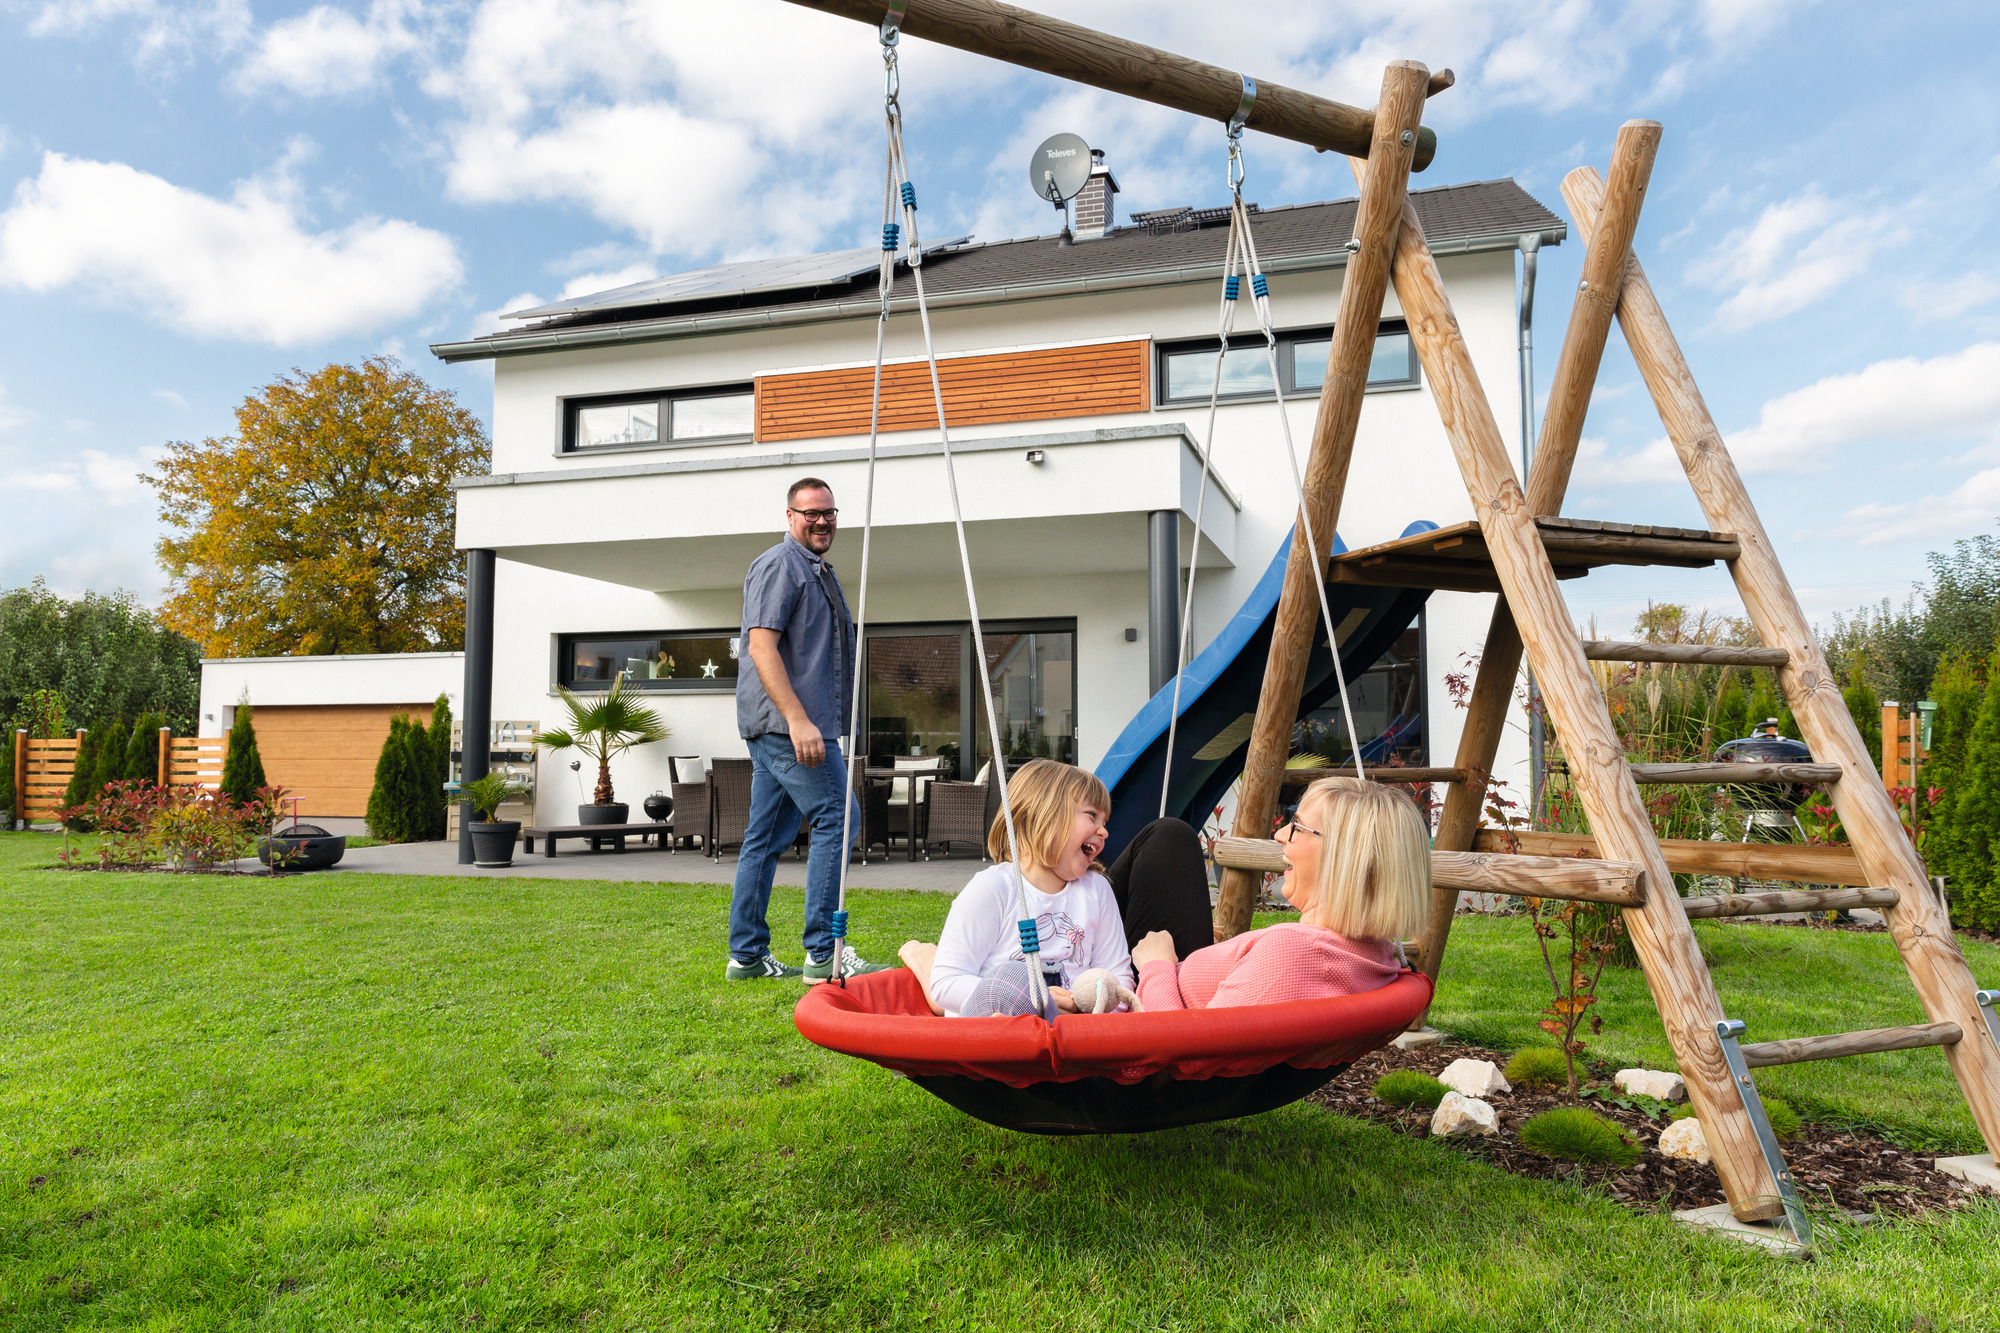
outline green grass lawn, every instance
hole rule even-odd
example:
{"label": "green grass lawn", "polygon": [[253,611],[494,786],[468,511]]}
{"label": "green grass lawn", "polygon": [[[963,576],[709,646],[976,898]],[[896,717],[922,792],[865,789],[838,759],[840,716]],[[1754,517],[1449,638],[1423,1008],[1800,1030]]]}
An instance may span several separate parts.
{"label": "green grass lawn", "polygon": [[[276,879],[47,872],[53,838],[0,834],[0,1329],[1076,1329],[1992,1329],[2000,1207],[1836,1235],[1813,1264],[1790,1263],[1621,1208],[1582,1190],[1512,1178],[1434,1145],[1299,1105],[1248,1121],[1133,1138],[1048,1141],[970,1122],[887,1072],[810,1047],[790,1026],[797,984],[723,982],[726,887],[350,875]],[[1758,1038],[1910,1020],[1918,1014],[1882,938],[1720,927],[1704,930],[1724,993]],[[1772,1072],[1770,1084],[1809,1110],[1888,1125],[1910,1140],[1976,1146],[1940,1055],[1920,1051]],[[1522,922],[1461,922],[1436,1018],[1446,1028],[1501,1047],[1532,1040],[1540,965]],[[858,894],[857,945],[874,957],[942,923],[941,894]],[[1608,979],[1603,1055],[1659,1062],[1666,1052],[1637,975]],[[773,921],[795,951],[800,895],[780,891]],[[1982,980],[2000,981],[2000,950],[1969,946]]]}

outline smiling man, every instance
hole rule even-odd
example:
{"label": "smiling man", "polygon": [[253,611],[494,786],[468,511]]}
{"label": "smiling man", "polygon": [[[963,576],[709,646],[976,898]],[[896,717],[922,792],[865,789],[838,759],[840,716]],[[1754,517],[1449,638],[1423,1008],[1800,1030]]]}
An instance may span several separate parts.
{"label": "smiling man", "polygon": [[[739,727],[753,761],[751,809],[734,883],[727,978],[739,980],[804,976],[809,981],[830,979],[836,942],[832,933],[842,856],[843,798],[851,790],[839,739],[843,735],[854,682],[857,636],[838,577],[826,557],[837,533],[837,512],[830,486],[811,476],[792,483],[787,496],[786,538],[754,560],[745,579],[742,634],[754,671],[739,673],[736,698]],[[778,854],[794,840],[802,815],[811,825],[803,940],[806,955],[804,968],[783,964],[770,951],[766,915]],[[882,970],[888,965],[867,963],[845,944],[842,972],[851,975]]]}

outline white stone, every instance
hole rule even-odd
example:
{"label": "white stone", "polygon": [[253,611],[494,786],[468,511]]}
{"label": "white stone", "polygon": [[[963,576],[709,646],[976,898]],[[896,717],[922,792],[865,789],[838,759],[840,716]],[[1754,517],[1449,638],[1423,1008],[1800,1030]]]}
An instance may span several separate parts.
{"label": "white stone", "polygon": [[1441,1044],[1447,1034],[1432,1027],[1427,1026],[1418,1030],[1406,1031],[1394,1038],[1390,1044],[1397,1049],[1405,1051],[1427,1048]]}
{"label": "white stone", "polygon": [[1659,1152],[1666,1157],[1690,1160],[1700,1164],[1709,1164],[1712,1160],[1712,1153],[1706,1142],[1705,1134],[1698,1119],[1690,1117],[1672,1123],[1661,1135],[1658,1142]]}
{"label": "white stone", "polygon": [[1446,1095],[1434,1114],[1430,1129],[1432,1137],[1451,1138],[1495,1134],[1498,1129],[1497,1115],[1493,1107],[1484,1101],[1454,1092]]}
{"label": "white stone", "polygon": [[1683,1077],[1676,1073],[1635,1068],[1618,1071],[1613,1080],[1621,1090],[1631,1095],[1642,1095],[1668,1101],[1682,1101],[1686,1099],[1686,1089]]}
{"label": "white stone", "polygon": [[1786,1257],[1802,1258],[1809,1252],[1808,1247],[1798,1242],[1785,1221],[1744,1223],[1734,1217],[1727,1202],[1697,1209],[1677,1210],[1672,1215],[1676,1221],[1694,1228],[1712,1230],[1715,1234],[1758,1245]]}
{"label": "white stone", "polygon": [[1996,1165],[1995,1155],[1988,1154],[1935,1158],[1934,1169],[1941,1173],[1984,1188],[2000,1191],[2000,1165]]}
{"label": "white stone", "polygon": [[1493,1061],[1461,1059],[1452,1062],[1438,1077],[1448,1088],[1472,1098],[1484,1097],[1495,1093],[1511,1091],[1511,1086]]}

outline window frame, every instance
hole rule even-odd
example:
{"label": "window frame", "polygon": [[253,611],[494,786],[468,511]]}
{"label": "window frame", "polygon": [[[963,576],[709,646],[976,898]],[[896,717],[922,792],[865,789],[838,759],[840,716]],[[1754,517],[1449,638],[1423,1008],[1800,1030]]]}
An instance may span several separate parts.
{"label": "window frame", "polygon": [[[874,640],[909,637],[940,637],[950,634],[960,635],[960,769],[956,779],[970,782],[976,777],[977,737],[983,721],[984,698],[978,676],[973,667],[974,643],[970,620],[870,623],[859,653],[862,679],[867,681],[869,643]],[[1082,651],[1076,616],[1056,616],[980,620],[982,635],[1032,634],[1069,634],[1071,641],[1073,724],[1070,740],[1074,752],[1081,753],[1081,672],[1074,669]],[[861,748],[866,755],[868,731],[863,728]],[[867,689],[863,690],[864,712],[870,712]]]}
{"label": "window frame", "polygon": [[[754,381],[730,383],[559,397],[557,456],[570,456],[695,447],[750,442],[755,438],[756,402]],[[657,407],[663,435],[658,441],[581,446],[577,442],[579,413],[586,409],[649,404]],[[747,431],[725,435],[708,435],[676,439],[672,436],[674,409],[676,403],[712,398],[749,396],[752,427]]]}
{"label": "window frame", "polygon": [[[1179,398],[1169,397],[1169,357],[1217,350],[1221,346],[1219,337],[1154,342],[1155,409],[1201,406],[1208,401],[1208,393]],[[1278,331],[1278,367],[1287,402],[1303,395],[1318,395],[1318,386],[1298,387],[1295,375],[1294,355],[1296,344],[1332,338],[1333,325],[1316,325]],[[1409,346],[1409,377],[1395,380],[1371,380],[1366,389],[1367,393],[1405,391],[1421,387],[1421,369],[1412,340]],[[1217,397],[1220,403],[1274,402],[1274,396],[1268,388],[1249,392],[1223,392]],[[1385,318],[1378,323],[1377,335],[1408,335],[1408,324],[1404,318]],[[1253,330],[1232,337],[1232,350],[1248,347],[1261,348],[1261,337]]]}
{"label": "window frame", "polygon": [[[741,626],[722,628],[615,630],[555,633],[552,637],[551,688],[588,696],[609,692],[611,680],[577,680],[573,678],[575,645],[594,640],[629,641],[652,639],[664,640],[723,639],[735,645],[739,678],[747,658],[740,643]],[[737,678],[705,678],[626,680],[624,688],[629,692],[654,694],[735,693]]]}

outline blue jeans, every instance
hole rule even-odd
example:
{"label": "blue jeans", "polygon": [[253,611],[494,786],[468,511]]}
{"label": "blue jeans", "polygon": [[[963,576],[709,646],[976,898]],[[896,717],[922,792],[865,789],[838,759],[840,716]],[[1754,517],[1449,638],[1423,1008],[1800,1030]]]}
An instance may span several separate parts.
{"label": "blue jeans", "polygon": [[[730,954],[738,962],[753,962],[769,951],[770,934],[766,916],[778,855],[795,840],[802,816],[811,821],[803,941],[808,957],[824,959],[833,950],[832,914],[837,905],[842,857],[842,794],[848,791],[848,774],[838,739],[827,738],[824,762],[813,768],[798,763],[790,737],[772,732],[747,740],[753,767],[750,814],[735,878],[730,918]],[[859,813],[856,805],[853,828],[859,830]]]}

